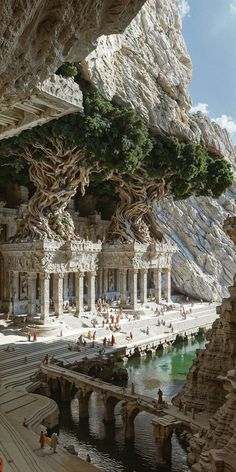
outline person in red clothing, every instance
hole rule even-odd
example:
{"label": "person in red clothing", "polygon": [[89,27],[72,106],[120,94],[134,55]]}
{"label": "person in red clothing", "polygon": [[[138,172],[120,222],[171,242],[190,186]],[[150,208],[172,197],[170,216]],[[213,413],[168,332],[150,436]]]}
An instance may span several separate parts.
{"label": "person in red clothing", "polygon": [[43,449],[45,444],[45,436],[43,431],[41,431],[39,440],[40,444],[40,448]]}
{"label": "person in red clothing", "polygon": [[115,343],[115,338],[113,334],[111,337],[111,345],[113,346]]}

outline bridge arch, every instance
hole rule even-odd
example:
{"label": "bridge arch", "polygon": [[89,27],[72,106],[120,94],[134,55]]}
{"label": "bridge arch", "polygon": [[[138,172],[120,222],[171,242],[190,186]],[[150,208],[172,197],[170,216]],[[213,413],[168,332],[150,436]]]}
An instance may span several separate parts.
{"label": "bridge arch", "polygon": [[122,402],[122,399],[118,398],[117,397],[112,395],[102,394],[102,396],[104,407],[104,422],[107,423],[114,423],[115,421],[115,409],[118,404],[118,403]]}

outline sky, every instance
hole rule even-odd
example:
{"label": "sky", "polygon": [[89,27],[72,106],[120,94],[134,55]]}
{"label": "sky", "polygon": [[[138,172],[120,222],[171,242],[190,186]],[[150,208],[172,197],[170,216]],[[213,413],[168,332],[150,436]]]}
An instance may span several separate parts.
{"label": "sky", "polygon": [[189,89],[193,104],[193,111],[200,110],[229,131],[236,144],[236,0],[179,0],[179,7],[183,22],[183,35],[193,63],[193,74],[192,83]]}

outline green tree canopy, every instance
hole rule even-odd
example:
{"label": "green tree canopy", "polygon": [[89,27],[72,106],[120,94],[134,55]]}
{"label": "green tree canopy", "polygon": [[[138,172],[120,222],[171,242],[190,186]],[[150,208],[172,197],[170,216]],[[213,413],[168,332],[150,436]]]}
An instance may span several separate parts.
{"label": "green tree canopy", "polygon": [[177,199],[186,199],[192,195],[201,196],[219,197],[233,182],[233,174],[231,166],[225,159],[211,156],[204,145],[190,142],[181,142],[175,137],[155,137],[153,140],[153,147],[145,162],[145,166],[150,178],[156,180],[157,184],[164,179],[167,193],[172,195]]}
{"label": "green tree canopy", "polygon": [[43,151],[34,147],[35,143],[39,143],[46,147],[50,147],[52,138],[63,137],[66,150],[75,147],[87,150],[82,166],[88,167],[96,161],[103,172],[94,178],[95,183],[101,181],[111,172],[124,176],[125,181],[142,165],[146,170],[144,179],[149,178],[158,185],[164,181],[166,193],[171,194],[178,199],[184,199],[194,194],[219,197],[233,181],[233,176],[230,164],[222,158],[210,156],[203,144],[184,142],[173,136],[154,135],[147,127],[144,121],[135,110],[114,104],[105,99],[94,87],[82,79],[78,68],[73,64],[65,64],[57,71],[66,77],[74,76],[74,80],[79,83],[83,93],[84,114],[74,113],[49,122],[44,125],[27,130],[15,137],[0,141],[0,180],[12,180],[23,184],[27,184],[27,164],[23,157],[25,148],[29,148],[36,159],[44,159]]}

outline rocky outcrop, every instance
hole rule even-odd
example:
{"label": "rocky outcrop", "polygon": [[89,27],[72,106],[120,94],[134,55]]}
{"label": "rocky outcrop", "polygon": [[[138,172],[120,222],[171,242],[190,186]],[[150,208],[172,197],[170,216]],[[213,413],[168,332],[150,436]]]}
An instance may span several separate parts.
{"label": "rocky outcrop", "polygon": [[[213,324],[212,329],[208,334],[209,342],[204,350],[199,350],[187,377],[187,383],[173,401],[178,404],[180,398],[188,407],[203,411],[208,414],[213,413],[207,427],[203,427],[197,435],[191,439],[188,459],[193,472],[236,471],[236,376],[235,372],[236,362],[236,274],[232,285],[229,289],[230,297],[223,300],[222,305],[217,309],[220,316]],[[224,228],[234,242],[236,239],[236,217],[228,217],[224,224]]]}
{"label": "rocky outcrop", "polygon": [[190,440],[190,451],[188,457],[189,465],[192,465],[191,472],[210,472],[214,471],[221,472],[231,472],[236,470],[236,383],[236,377],[235,370],[229,372],[227,376],[219,378],[219,382],[223,383],[226,395],[226,401],[224,404],[211,419],[208,428],[204,428]]}
{"label": "rocky outcrop", "polygon": [[95,47],[95,41],[101,34],[121,33],[139,11],[145,0],[79,0],[74,0],[59,2],[52,0],[46,2],[42,0],[2,0],[1,5],[1,14],[0,35],[1,39],[0,62],[0,70],[1,84],[0,89],[1,103],[14,102],[31,93],[37,83],[44,80],[60,66],[64,61],[78,61],[87,56],[90,51]]}
{"label": "rocky outcrop", "polygon": [[99,38],[97,47],[81,64],[86,78],[91,81],[109,100],[113,99],[120,103],[134,107],[146,120],[152,127],[194,139],[194,132],[190,128],[190,120],[187,113],[191,107],[191,103],[187,88],[191,80],[192,66],[181,32],[181,23],[178,13],[178,0],[148,0],[139,13],[122,35],[114,35]]}
{"label": "rocky outcrop", "polygon": [[227,287],[232,284],[233,276],[236,270],[235,248],[222,229],[223,222],[227,215],[233,215],[236,211],[236,182],[224,196],[217,200],[213,200],[206,197],[200,197],[196,199],[192,197],[186,201],[175,202],[171,199],[164,200],[156,209],[156,214],[155,219],[159,230],[163,232],[173,241],[177,244],[179,251],[173,256],[173,272],[172,276],[175,287],[182,292],[193,297],[202,298],[206,300],[220,300],[222,296],[227,296],[228,292]]}
{"label": "rocky outcrop", "polygon": [[[90,81],[109,99],[113,99],[118,103],[131,106],[138,110],[152,128],[199,142],[202,138],[211,153],[223,156],[235,164],[236,153],[228,133],[201,113],[190,114],[191,103],[187,90],[192,74],[192,65],[181,32],[181,22],[178,15],[178,0],[148,0],[123,34],[99,38],[97,48],[81,63],[85,77]],[[156,209],[156,220],[158,227],[179,246],[179,252],[174,256],[173,280],[177,289],[189,295],[207,300],[218,299],[227,294],[227,288],[231,283],[236,269],[235,250],[222,230],[222,222],[227,215],[235,212],[236,184],[218,202],[208,198],[191,198],[184,202],[175,202],[170,199],[163,201]]]}
{"label": "rocky outcrop", "polygon": [[195,409],[200,411],[215,412],[224,403],[225,393],[221,382],[217,380],[220,375],[225,376],[228,370],[234,369],[236,365],[236,278],[235,276],[233,286],[229,288],[230,297],[223,300],[222,306],[217,309],[220,314],[220,318],[213,323],[212,328],[208,333],[207,338],[209,342],[204,350],[198,350],[196,357],[190,370],[187,376],[187,382],[180,393],[173,402],[178,403],[179,397],[190,408],[194,407]]}

